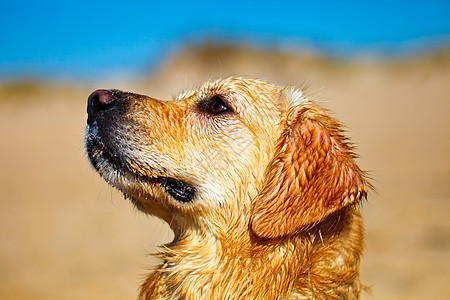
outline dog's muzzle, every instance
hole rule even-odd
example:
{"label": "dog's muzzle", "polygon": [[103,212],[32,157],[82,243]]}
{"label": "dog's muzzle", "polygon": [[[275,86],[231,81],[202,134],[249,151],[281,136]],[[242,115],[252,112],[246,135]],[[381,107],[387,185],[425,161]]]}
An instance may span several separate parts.
{"label": "dog's muzzle", "polygon": [[[105,175],[105,173],[117,171],[132,175],[136,180],[153,184],[158,184],[164,188],[167,194],[179,202],[188,202],[192,201],[195,195],[195,189],[193,185],[184,180],[160,173],[152,176],[144,176],[135,169],[130,167],[130,157],[123,157],[124,147],[128,147],[127,138],[123,137],[125,131],[134,131],[130,128],[137,125],[131,123],[126,116],[131,105],[137,98],[145,96],[114,90],[110,90],[100,89],[93,92],[88,98],[87,109],[88,116],[86,134],[86,150],[90,161],[92,165],[100,174]],[[109,176],[104,176],[106,180]]]}

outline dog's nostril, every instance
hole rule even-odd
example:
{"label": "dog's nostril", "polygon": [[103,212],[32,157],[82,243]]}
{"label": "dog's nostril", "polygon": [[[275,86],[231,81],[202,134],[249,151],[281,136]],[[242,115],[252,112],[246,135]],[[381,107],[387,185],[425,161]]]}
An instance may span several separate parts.
{"label": "dog's nostril", "polygon": [[116,100],[112,93],[110,91],[102,89],[100,89],[95,91],[89,96],[88,101],[88,108],[96,110],[100,110],[107,107],[108,106]]}

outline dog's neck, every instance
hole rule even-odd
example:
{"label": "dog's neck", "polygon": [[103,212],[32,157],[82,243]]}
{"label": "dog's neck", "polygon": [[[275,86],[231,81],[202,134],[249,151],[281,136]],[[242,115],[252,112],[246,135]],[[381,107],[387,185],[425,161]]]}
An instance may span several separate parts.
{"label": "dog's neck", "polygon": [[302,299],[357,298],[360,290],[359,277],[359,263],[361,254],[363,229],[359,213],[345,213],[337,214],[306,232],[295,236],[283,238],[276,241],[262,241],[245,234],[240,244],[226,243],[212,236],[191,234],[185,235],[178,240],[164,247],[161,253],[164,262],[147,280],[142,288],[141,299]]}

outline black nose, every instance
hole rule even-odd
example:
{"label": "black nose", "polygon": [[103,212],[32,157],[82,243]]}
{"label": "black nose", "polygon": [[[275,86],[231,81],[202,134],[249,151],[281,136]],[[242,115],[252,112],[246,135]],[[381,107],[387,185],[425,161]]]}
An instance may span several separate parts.
{"label": "black nose", "polygon": [[88,99],[88,106],[87,111],[89,115],[91,115],[98,111],[104,110],[105,109],[113,105],[116,100],[115,96],[110,91],[102,89],[98,89],[91,94]]}

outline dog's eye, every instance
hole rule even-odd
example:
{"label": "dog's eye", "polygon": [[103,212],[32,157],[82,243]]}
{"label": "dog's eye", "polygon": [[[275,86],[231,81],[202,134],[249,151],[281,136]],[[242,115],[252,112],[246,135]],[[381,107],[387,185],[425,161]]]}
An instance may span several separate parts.
{"label": "dog's eye", "polygon": [[211,115],[220,115],[226,113],[233,111],[232,110],[224,101],[221,96],[217,95],[215,95],[208,100],[204,102],[200,105],[202,110],[207,113]]}

